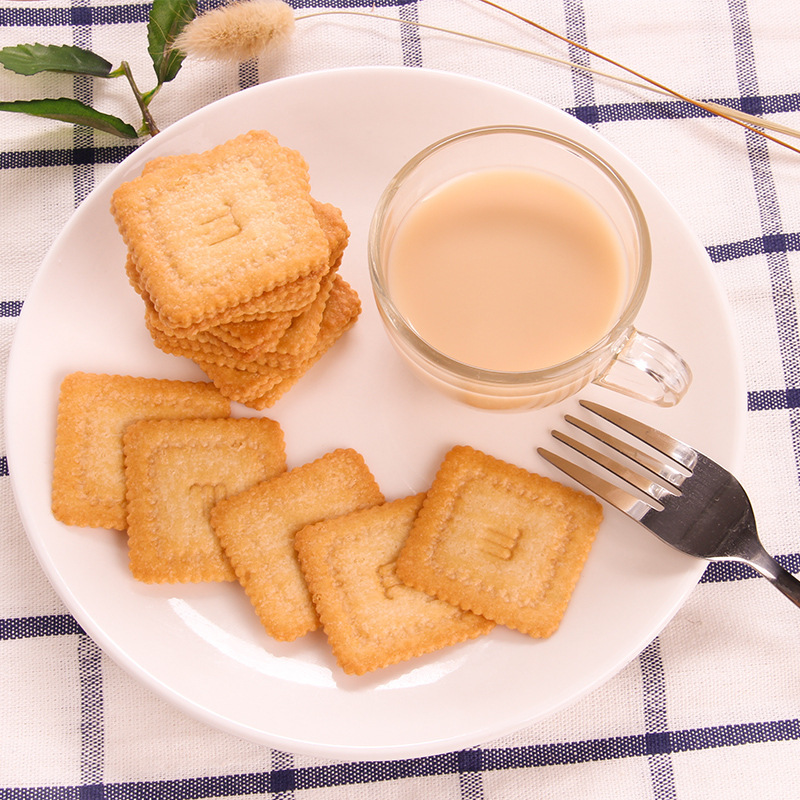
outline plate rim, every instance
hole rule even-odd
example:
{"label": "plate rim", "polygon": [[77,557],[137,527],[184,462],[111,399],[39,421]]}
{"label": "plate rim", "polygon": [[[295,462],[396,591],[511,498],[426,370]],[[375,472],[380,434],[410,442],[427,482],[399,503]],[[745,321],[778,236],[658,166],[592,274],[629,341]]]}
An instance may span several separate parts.
{"label": "plate rim", "polygon": [[[8,468],[14,499],[28,539],[50,583],[79,624],[121,666],[151,690],[191,716],[228,733],[250,739],[242,726],[205,708],[200,708],[171,687],[162,685],[163,692],[154,687],[155,679],[147,681],[141,669],[116,642],[96,626],[90,611],[84,608],[70,587],[65,584],[43,541],[29,531],[18,486],[14,476],[14,464],[19,451],[15,444],[17,440],[11,425],[14,408],[10,402],[18,361],[23,357],[17,347],[17,331],[25,324],[27,307],[24,301],[8,356],[5,415]],[[305,81],[323,76],[327,79],[342,73],[397,75],[415,74],[421,77],[431,74],[439,78],[454,79],[467,84],[481,84],[490,89],[507,93],[566,115],[564,111],[519,91],[483,79],[440,70],[385,66],[370,67],[347,67],[289,75],[221,98],[176,121],[163,131],[174,130],[176,137],[193,123],[195,116],[209,113],[208,109],[240,102],[243,95],[264,91],[276,82],[289,83]],[[252,739],[268,746],[287,747],[294,752],[333,757],[399,758],[438,753],[459,748],[476,742],[473,734],[465,734],[458,739],[449,738],[444,742],[430,741],[427,748],[412,744],[391,747],[353,748],[347,745],[311,744],[269,732],[267,739]],[[55,256],[67,230],[78,226],[90,207],[87,198],[72,214],[49,248],[30,286],[26,299],[34,296],[41,281],[45,280],[45,268]],[[629,663],[670,621],[694,588],[706,565],[699,561],[682,595],[657,624],[657,632],[642,637],[647,642],[633,644],[624,663]],[[116,180],[125,166],[144,158],[153,147],[147,147],[150,139],[116,165],[94,188],[91,195]],[[573,704],[590,691],[605,683],[623,668],[624,664],[611,668],[560,704],[548,710],[547,716]],[[744,400],[744,374],[739,341],[735,334],[732,310],[727,302],[721,302],[720,307],[727,316],[732,348],[737,352],[737,383]],[[733,460],[738,467],[742,457],[747,404],[739,402]],[[520,728],[517,721],[495,728],[489,734],[493,739]],[[670,202],[652,181],[642,173],[666,204]],[[609,141],[603,139],[622,158],[633,163]],[[714,274],[716,288],[722,301],[726,299]],[[486,741],[483,732],[479,741]],[[68,604],[65,595],[72,601]]]}

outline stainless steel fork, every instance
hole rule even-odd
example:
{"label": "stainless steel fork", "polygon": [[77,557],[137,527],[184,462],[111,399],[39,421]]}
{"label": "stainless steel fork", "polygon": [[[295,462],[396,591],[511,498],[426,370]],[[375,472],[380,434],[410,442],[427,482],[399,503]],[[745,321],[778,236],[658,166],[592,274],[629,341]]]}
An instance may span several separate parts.
{"label": "stainless steel fork", "polygon": [[599,477],[593,473],[543,448],[537,448],[540,455],[588,489],[650,530],[665,542],[685,553],[709,560],[732,560],[748,563],[800,608],[800,582],[767,553],[758,538],[755,517],[746,492],[733,475],[695,449],[645,424],[593,402],[581,401],[582,406],[630,434],[669,459],[665,461],[641,450],[609,433],[571,415],[565,415],[565,420],[645,469],[649,475],[637,471],[563,433],[552,431],[554,437],[622,479],[639,492],[637,496]]}

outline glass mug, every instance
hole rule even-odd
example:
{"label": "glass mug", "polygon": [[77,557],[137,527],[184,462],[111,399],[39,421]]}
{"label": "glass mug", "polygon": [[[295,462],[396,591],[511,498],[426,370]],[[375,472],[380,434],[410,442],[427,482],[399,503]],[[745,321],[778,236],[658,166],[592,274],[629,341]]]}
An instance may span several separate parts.
{"label": "glass mug", "polygon": [[[463,131],[436,142],[412,158],[393,178],[380,198],[370,226],[368,246],[369,269],[376,304],[392,344],[419,376],[445,393],[472,406],[491,409],[527,409],[543,407],[566,399],[591,382],[661,406],[673,406],[683,397],[691,382],[691,371],[680,355],[660,340],[635,329],[634,320],[642,304],[648,286],[651,268],[651,247],[647,224],[637,199],[622,177],[603,159],[579,143],[550,131],[522,126],[490,126]],[[528,371],[505,371],[476,367],[439,350],[417,332],[393,299],[389,277],[393,244],[401,223],[418,204],[449,182],[479,170],[534,170],[576,187],[600,208],[617,233],[624,257],[625,294],[619,314],[603,336],[586,349],[552,366]]]}

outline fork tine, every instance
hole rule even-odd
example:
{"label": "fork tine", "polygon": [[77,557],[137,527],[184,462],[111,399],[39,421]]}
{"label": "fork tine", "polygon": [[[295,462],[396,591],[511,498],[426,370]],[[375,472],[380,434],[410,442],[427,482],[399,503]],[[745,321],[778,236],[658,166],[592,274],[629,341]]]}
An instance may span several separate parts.
{"label": "fork tine", "polygon": [[[578,452],[623,480],[636,489],[644,493],[654,500],[659,501],[667,495],[680,495],[680,490],[674,487],[654,482],[644,475],[625,466],[583,443],[554,429],[550,434],[555,438]],[[657,509],[661,510],[662,506],[658,505]]]}
{"label": "fork tine", "polygon": [[652,506],[646,502],[590,472],[544,448],[538,447],[537,451],[541,456],[584,487],[627,515],[639,522],[648,512],[652,511]]}
{"label": "fork tine", "polygon": [[698,456],[697,452],[686,444],[654,428],[625,415],[601,405],[590,401],[581,400],[580,405],[626,431],[689,470],[693,469],[697,461]]}
{"label": "fork tine", "polygon": [[656,476],[663,479],[670,486],[679,487],[687,477],[685,473],[676,469],[669,464],[638,449],[610,434],[584,421],[567,413],[564,420],[591,436],[607,445]]}

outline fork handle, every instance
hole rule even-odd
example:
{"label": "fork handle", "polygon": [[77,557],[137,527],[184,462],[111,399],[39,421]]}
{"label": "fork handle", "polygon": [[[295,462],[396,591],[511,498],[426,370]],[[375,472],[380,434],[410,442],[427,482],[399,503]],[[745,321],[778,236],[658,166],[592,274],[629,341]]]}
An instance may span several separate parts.
{"label": "fork handle", "polygon": [[800,607],[800,581],[784,568],[762,547],[758,548],[748,554],[747,562],[762,575],[797,606]]}

